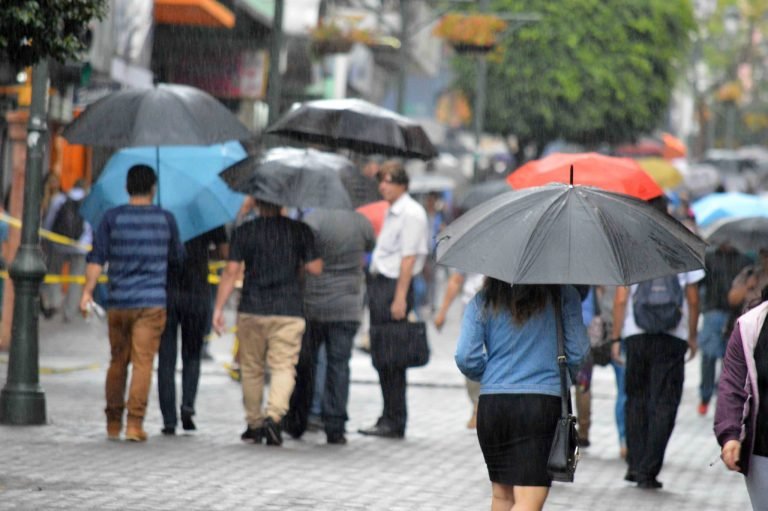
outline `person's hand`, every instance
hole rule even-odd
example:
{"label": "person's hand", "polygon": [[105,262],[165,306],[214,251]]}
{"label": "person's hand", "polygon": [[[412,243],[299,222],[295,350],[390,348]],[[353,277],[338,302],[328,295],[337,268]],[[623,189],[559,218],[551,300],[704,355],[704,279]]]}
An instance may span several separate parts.
{"label": "person's hand", "polygon": [[395,297],[391,305],[390,310],[392,318],[394,321],[405,319],[407,310],[406,300]]}
{"label": "person's hand", "polygon": [[722,447],[721,456],[722,460],[729,470],[736,471],[740,470],[739,464],[741,444],[738,440],[730,440]]}
{"label": "person's hand", "polygon": [[441,331],[446,319],[446,315],[444,311],[438,311],[434,317],[433,321],[435,326],[438,331]]}
{"label": "person's hand", "polygon": [[616,364],[621,365],[625,365],[621,357],[621,341],[617,339],[612,341],[611,348],[611,358]]}
{"label": "person's hand", "polygon": [[691,361],[695,356],[697,352],[698,345],[697,344],[697,340],[696,336],[689,336],[688,343],[689,354],[686,360],[686,362]]}
{"label": "person's hand", "polygon": [[218,335],[222,335],[224,331],[226,326],[222,309],[215,309],[213,315],[212,323],[214,330]]}
{"label": "person's hand", "polygon": [[92,293],[85,290],[83,290],[80,301],[79,308],[81,313],[83,317],[87,317],[89,305],[93,300]]}

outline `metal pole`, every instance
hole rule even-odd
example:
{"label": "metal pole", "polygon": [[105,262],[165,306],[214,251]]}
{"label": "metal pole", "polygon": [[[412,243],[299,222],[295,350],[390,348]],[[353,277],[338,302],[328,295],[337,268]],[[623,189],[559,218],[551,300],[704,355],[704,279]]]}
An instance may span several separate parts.
{"label": "metal pole", "polygon": [[268,125],[273,124],[280,114],[281,92],[281,79],[279,65],[283,34],[282,28],[283,24],[284,0],[275,0],[275,4],[269,56],[269,67],[267,97],[268,109]]}
{"label": "metal pole", "polygon": [[[487,61],[482,54],[477,56],[474,111],[474,130],[475,146],[473,168],[473,180],[477,180],[479,172],[480,148],[480,142],[483,130],[486,101],[487,75]],[[489,5],[488,0],[480,0],[478,8],[481,12],[485,12]]]}
{"label": "metal pole", "polygon": [[44,392],[39,384],[38,335],[39,289],[46,270],[39,242],[38,230],[40,223],[40,205],[43,167],[47,137],[47,117],[48,65],[44,59],[32,68],[32,98],[28,127],[26,164],[21,236],[21,245],[9,271],[14,286],[15,296],[7,381],[0,395],[0,423],[19,425],[44,424],[46,420],[46,409]]}
{"label": "metal pole", "polygon": [[400,27],[399,69],[398,76],[397,101],[396,108],[398,113],[405,114],[405,107],[407,88],[407,76],[410,47],[410,36],[408,31],[409,23],[407,4],[406,0],[400,0],[399,5],[399,11],[401,20]]}

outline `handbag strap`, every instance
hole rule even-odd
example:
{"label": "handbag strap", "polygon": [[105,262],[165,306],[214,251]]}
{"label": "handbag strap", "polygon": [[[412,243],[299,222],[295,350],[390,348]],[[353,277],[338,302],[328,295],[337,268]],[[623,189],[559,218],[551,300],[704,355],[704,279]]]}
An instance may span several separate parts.
{"label": "handbag strap", "polygon": [[554,302],[555,319],[556,327],[558,356],[557,360],[559,368],[561,388],[561,414],[562,418],[567,418],[569,414],[570,395],[567,380],[567,361],[564,346],[564,338],[562,314],[560,294],[560,289],[556,288],[552,294]]}

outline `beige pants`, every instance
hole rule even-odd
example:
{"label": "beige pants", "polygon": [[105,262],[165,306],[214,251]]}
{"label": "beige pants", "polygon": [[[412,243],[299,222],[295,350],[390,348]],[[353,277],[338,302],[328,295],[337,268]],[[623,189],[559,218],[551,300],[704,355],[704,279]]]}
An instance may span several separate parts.
{"label": "beige pants", "polygon": [[[302,338],[306,325],[304,318],[289,316],[265,316],[239,313],[237,324],[237,334],[240,345],[241,380],[243,392],[243,401],[248,425],[253,428],[260,427],[267,415],[277,422],[287,413],[290,398],[295,385],[296,370]],[[262,411],[265,371],[265,367],[269,368],[271,378],[266,410]]]}

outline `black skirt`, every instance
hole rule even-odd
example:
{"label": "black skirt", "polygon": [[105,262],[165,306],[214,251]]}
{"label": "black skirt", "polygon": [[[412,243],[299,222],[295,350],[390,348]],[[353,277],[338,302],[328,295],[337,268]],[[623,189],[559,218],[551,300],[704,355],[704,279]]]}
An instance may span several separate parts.
{"label": "black skirt", "polygon": [[539,394],[483,394],[479,398],[477,425],[477,435],[489,473],[489,477],[492,482],[513,486],[551,486],[552,480],[547,472],[547,462],[561,408],[561,398],[552,396]]}

